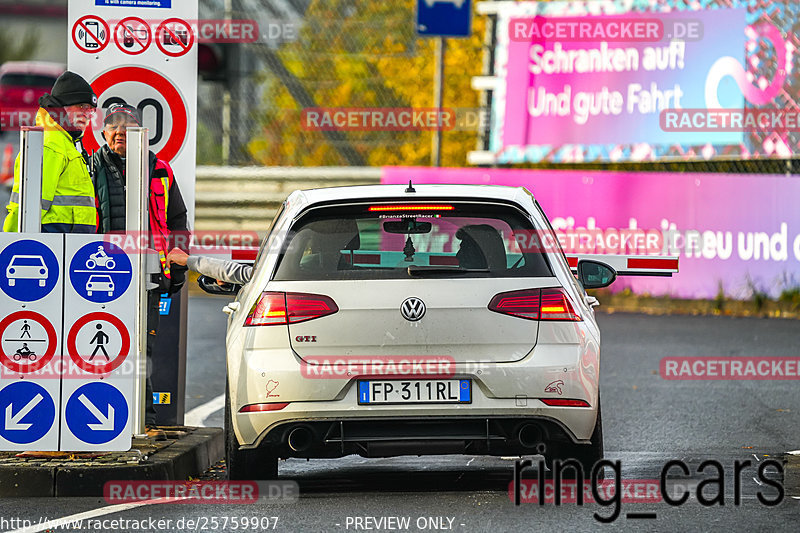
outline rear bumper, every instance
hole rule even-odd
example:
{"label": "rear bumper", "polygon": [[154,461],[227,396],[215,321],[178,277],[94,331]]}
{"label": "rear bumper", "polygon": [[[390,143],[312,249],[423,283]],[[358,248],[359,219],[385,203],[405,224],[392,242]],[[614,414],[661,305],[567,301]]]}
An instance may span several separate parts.
{"label": "rear bumper", "polygon": [[533,416],[504,416],[482,417],[470,416],[466,417],[425,417],[342,419],[289,421],[278,424],[265,431],[253,445],[241,447],[251,449],[265,447],[280,457],[321,458],[335,458],[355,454],[365,457],[386,457],[404,455],[458,454],[503,456],[508,455],[530,455],[548,452],[557,452],[574,444],[588,444],[588,441],[577,439],[568,428],[558,421],[547,417]]}

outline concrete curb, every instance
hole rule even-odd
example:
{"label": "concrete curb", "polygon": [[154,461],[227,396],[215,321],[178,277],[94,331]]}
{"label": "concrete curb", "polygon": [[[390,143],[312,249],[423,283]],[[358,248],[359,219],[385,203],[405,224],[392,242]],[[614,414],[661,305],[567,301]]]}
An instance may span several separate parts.
{"label": "concrete curb", "polygon": [[224,456],[224,439],[223,430],[219,428],[187,428],[188,434],[176,440],[167,442],[134,464],[108,464],[97,461],[54,461],[42,466],[23,461],[0,463],[0,497],[102,496],[105,482],[116,480],[185,480],[191,477],[197,477]]}
{"label": "concrete curb", "polygon": [[800,497],[800,455],[793,453],[787,453],[784,457],[784,481],[785,497]]}

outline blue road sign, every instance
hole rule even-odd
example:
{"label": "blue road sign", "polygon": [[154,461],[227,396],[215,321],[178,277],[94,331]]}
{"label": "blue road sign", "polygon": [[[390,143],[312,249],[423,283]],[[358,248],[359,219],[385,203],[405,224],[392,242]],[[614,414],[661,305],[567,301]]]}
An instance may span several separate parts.
{"label": "blue road sign", "polygon": [[115,300],[125,292],[129,286],[132,278],[132,269],[131,262],[126,253],[119,247],[112,243],[104,241],[97,241],[85,245],[77,251],[70,262],[69,275],[73,287],[77,293],[87,300],[97,303],[105,303]]}
{"label": "blue road sign", "polygon": [[471,35],[471,19],[472,13],[471,0],[417,0],[417,34],[425,36],[460,37],[466,37]]}
{"label": "blue road sign", "polygon": [[48,391],[38,384],[28,381],[17,381],[0,390],[0,416],[2,416],[2,425],[0,429],[0,435],[8,441],[17,444],[30,444],[40,439],[46,435],[53,425],[55,420],[55,404]]}
{"label": "blue road sign", "polygon": [[30,302],[38,300],[48,295],[57,284],[60,273],[60,267],[55,255],[46,245],[34,240],[20,240],[9,244],[0,254],[0,289],[13,299],[19,301]]}
{"label": "blue road sign", "polygon": [[70,397],[66,404],[65,413],[66,422],[73,435],[82,441],[91,444],[103,444],[109,442],[121,434],[126,425],[128,417],[128,407],[127,402],[123,394],[113,386],[103,382],[93,382],[79,387]]}

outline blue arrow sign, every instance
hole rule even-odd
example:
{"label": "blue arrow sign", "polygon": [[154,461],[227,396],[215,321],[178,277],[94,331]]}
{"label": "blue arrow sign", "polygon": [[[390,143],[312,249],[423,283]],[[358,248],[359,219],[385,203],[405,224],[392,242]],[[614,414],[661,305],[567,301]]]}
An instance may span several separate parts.
{"label": "blue arrow sign", "polygon": [[0,436],[10,442],[17,444],[30,444],[44,437],[52,427],[55,420],[55,404],[47,390],[35,383],[28,381],[18,381],[7,386],[0,391],[0,417],[2,417],[2,427],[0,427]]}
{"label": "blue arrow sign", "polygon": [[428,36],[457,37],[466,37],[471,35],[471,17],[472,11],[471,0],[417,0],[417,34]]}
{"label": "blue arrow sign", "polygon": [[70,430],[79,440],[91,444],[103,444],[109,442],[121,434],[126,425],[128,417],[128,406],[124,395],[114,387],[106,383],[95,382],[81,386],[72,394],[67,402],[65,412],[66,422]]}
{"label": "blue arrow sign", "polygon": [[115,244],[103,241],[96,241],[83,246],[74,255],[70,263],[69,276],[73,287],[77,293],[87,300],[97,303],[105,303],[115,300],[125,292],[129,286],[132,278],[132,268],[130,260],[125,252]]}
{"label": "blue arrow sign", "polygon": [[34,240],[20,240],[9,244],[0,254],[0,288],[10,297],[18,301],[30,302],[38,300],[48,295],[56,285],[60,274],[60,268],[55,255],[46,245]]}

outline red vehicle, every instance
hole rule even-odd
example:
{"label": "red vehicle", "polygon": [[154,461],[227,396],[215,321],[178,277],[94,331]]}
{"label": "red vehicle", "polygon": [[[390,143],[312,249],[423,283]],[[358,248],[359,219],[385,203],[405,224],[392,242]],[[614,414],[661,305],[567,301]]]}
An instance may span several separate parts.
{"label": "red vehicle", "polygon": [[33,126],[40,96],[51,90],[55,81],[65,70],[65,65],[60,63],[31,61],[11,61],[0,65],[0,183],[9,186],[13,178],[13,167],[18,149],[19,130],[21,126]]}
{"label": "red vehicle", "polygon": [[59,63],[30,61],[9,61],[0,66],[0,111],[4,115],[2,123],[6,129],[19,129],[18,121],[13,115],[23,112],[31,112],[35,113],[38,108],[38,99],[45,93],[50,91],[55,81],[65,70],[65,65]]}

